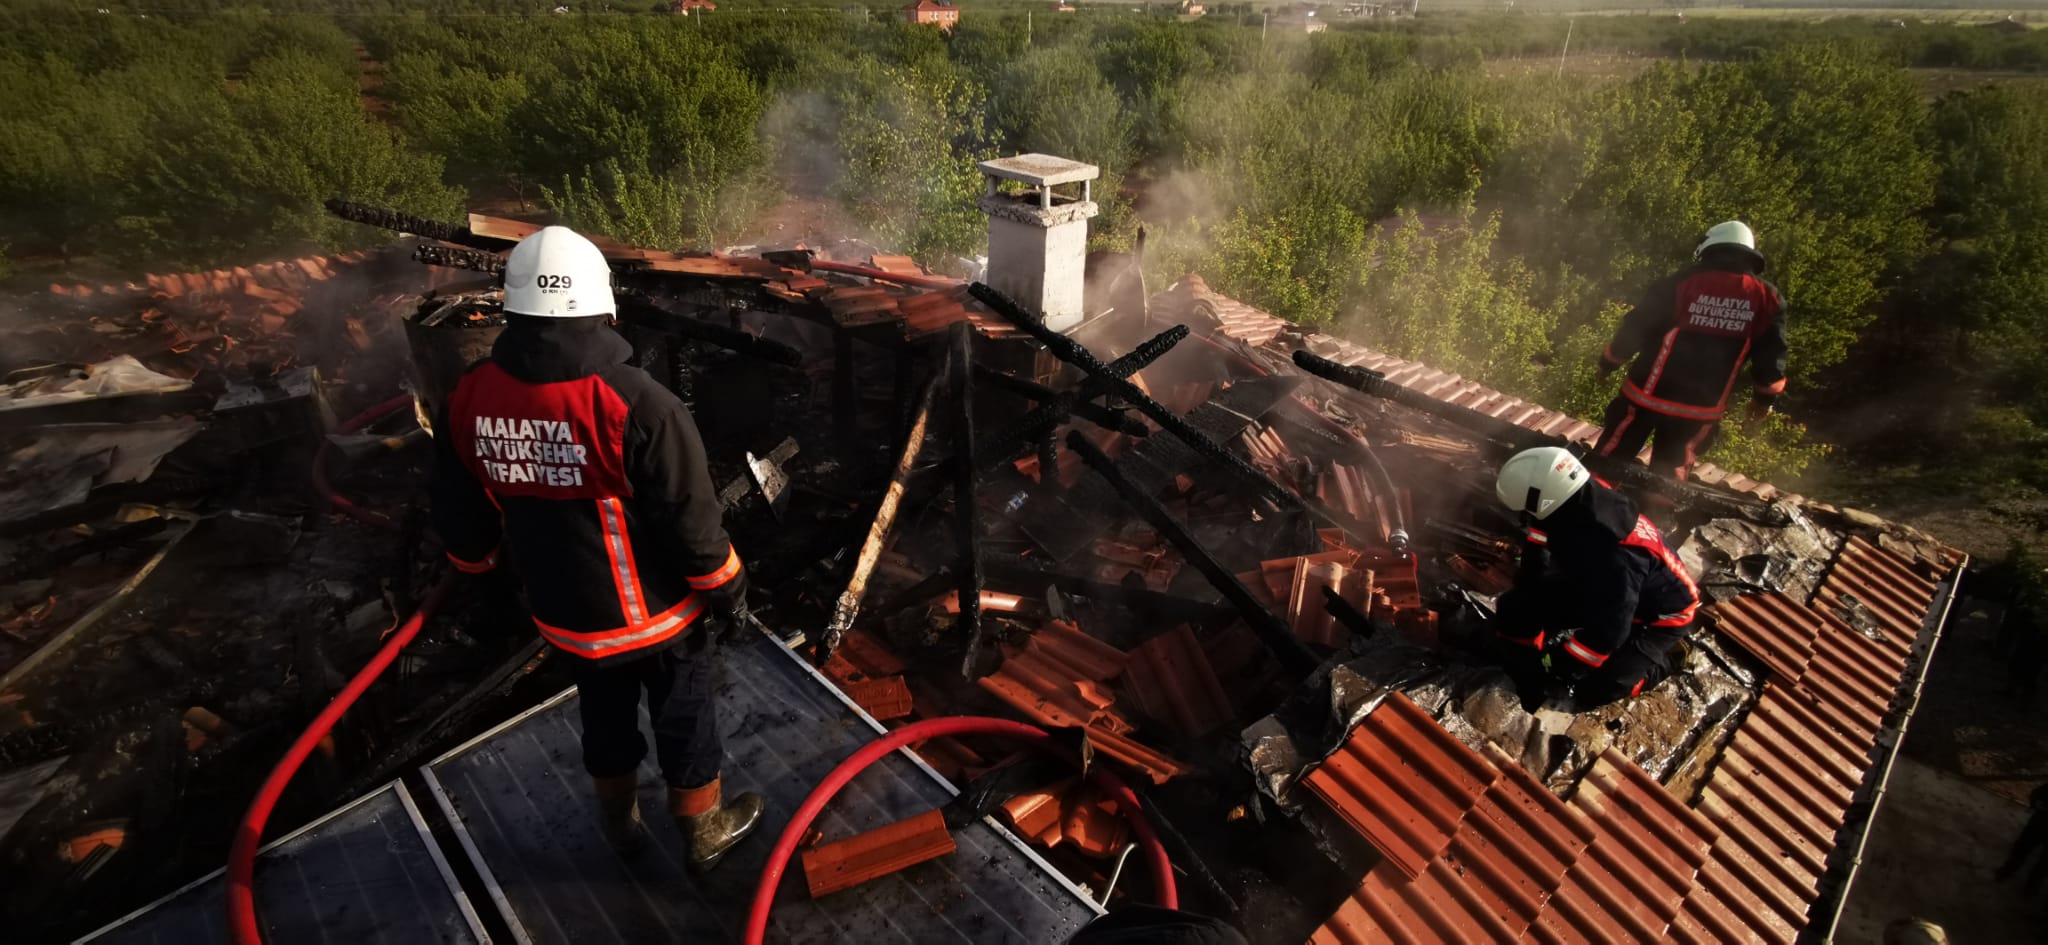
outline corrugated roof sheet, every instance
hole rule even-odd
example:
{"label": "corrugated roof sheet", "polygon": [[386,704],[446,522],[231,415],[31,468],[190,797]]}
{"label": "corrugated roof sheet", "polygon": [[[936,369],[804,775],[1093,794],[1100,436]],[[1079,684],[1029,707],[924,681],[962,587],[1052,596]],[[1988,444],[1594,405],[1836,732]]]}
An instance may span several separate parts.
{"label": "corrugated roof sheet", "polygon": [[1340,748],[1305,777],[1308,787],[1410,879],[1421,874],[1431,859],[1442,853],[1480,796],[1501,776],[1499,771],[1448,733],[1402,693],[1395,692],[1365,718]]}

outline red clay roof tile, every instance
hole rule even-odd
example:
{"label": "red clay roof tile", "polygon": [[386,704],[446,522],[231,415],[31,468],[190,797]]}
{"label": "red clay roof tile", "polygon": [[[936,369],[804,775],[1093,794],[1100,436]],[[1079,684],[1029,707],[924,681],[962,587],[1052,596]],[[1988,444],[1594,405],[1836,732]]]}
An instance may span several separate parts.
{"label": "red clay roof tile", "polygon": [[883,721],[909,716],[913,710],[912,695],[903,677],[898,675],[840,683],[846,695],[877,721]]}
{"label": "red clay roof tile", "polygon": [[1088,634],[1073,623],[1065,621],[1050,621],[1030,637],[1025,648],[1059,666],[1063,673],[1073,678],[1104,682],[1114,678],[1124,671],[1128,657],[1126,653]]}
{"label": "red clay roof tile", "polygon": [[805,850],[802,854],[804,873],[811,895],[815,898],[846,889],[956,851],[957,846],[947,829],[943,813],[934,810],[842,840]]}
{"label": "red clay roof tile", "polygon": [[1126,690],[1138,708],[1187,737],[1199,737],[1217,729],[1232,718],[1234,710],[1203,649],[1190,628],[1185,623],[1132,649],[1124,672]]}
{"label": "red clay roof tile", "polygon": [[1395,692],[1363,720],[1341,747],[1306,776],[1307,786],[1409,878],[1419,876],[1430,860],[1442,852],[1482,793],[1500,776],[1499,771],[1448,733],[1403,694]]}
{"label": "red clay roof tile", "polygon": [[1708,611],[1717,619],[1717,630],[1755,656],[1778,678],[1787,682],[1798,682],[1813,658],[1816,641],[1823,627],[1819,615],[1779,594],[1743,595],[1715,606]]}

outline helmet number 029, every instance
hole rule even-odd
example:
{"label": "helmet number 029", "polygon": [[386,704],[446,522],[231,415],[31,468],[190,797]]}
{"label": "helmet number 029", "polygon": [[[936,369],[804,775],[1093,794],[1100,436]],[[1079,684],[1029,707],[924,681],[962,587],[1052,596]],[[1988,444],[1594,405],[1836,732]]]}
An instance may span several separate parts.
{"label": "helmet number 029", "polygon": [[537,278],[537,287],[544,290],[553,289],[568,289],[572,287],[572,277],[564,275],[539,274]]}

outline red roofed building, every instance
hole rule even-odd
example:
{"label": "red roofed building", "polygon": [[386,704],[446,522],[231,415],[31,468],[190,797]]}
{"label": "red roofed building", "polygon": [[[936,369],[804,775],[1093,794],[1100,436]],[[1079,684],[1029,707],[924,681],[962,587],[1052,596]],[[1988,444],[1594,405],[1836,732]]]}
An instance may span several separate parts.
{"label": "red roofed building", "polygon": [[717,4],[711,0],[678,0],[672,6],[672,11],[678,15],[689,16],[717,10]]}
{"label": "red roofed building", "polygon": [[905,22],[916,24],[930,24],[939,26],[943,30],[949,31],[959,21],[960,7],[930,0],[918,0],[902,9]]}

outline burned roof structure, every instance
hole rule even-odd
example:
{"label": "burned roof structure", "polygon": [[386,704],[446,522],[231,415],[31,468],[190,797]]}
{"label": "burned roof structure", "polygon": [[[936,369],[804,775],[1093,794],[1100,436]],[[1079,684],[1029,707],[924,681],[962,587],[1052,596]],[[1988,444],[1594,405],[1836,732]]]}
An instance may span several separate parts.
{"label": "burned roof structure", "polygon": [[[1588,441],[1598,430],[1559,412],[1281,320],[1217,293],[1194,275],[1147,294],[1132,267],[1091,283],[1087,317],[1060,331],[999,288],[930,274],[902,259],[839,260],[801,248],[752,256],[663,252],[606,244],[638,361],[689,397],[713,398],[697,377],[706,348],[773,366],[831,412],[838,449],[869,457],[885,482],[839,501],[854,513],[847,527],[812,541],[813,564],[782,575],[772,644],[776,679],[878,731],[954,714],[1003,716],[1064,733],[1083,757],[1125,773],[1169,849],[1191,908],[1236,914],[1254,941],[1801,941],[1830,935],[1965,558],[1923,534],[1706,466],[1684,487],[1616,470],[1675,503],[1673,541],[1712,602],[1677,674],[1637,700],[1588,712],[1528,711],[1478,654],[1492,602],[1510,583],[1520,536],[1491,500],[1490,473],[1506,451],[1546,440]],[[1145,892],[1122,861],[1133,845],[1115,801],[1073,772],[964,736],[917,743],[911,764],[935,781],[871,812],[866,834],[813,850],[842,874],[812,879],[823,907],[791,921],[841,929],[833,890],[890,874],[963,883],[978,875],[1028,891],[1036,929],[1070,928],[1074,900],[1098,908]],[[444,806],[477,873],[505,880],[511,837],[487,814],[519,789],[493,782],[493,760],[560,724],[558,700],[434,762],[425,780],[464,779]],[[495,331],[492,290],[484,282],[437,293],[405,318],[419,397],[431,401]],[[490,273],[531,225],[477,215],[458,226],[341,204],[338,215],[421,236],[414,257],[440,268]],[[787,450],[753,455],[728,499],[789,523],[783,492],[833,494],[828,463],[800,469]],[[532,929],[553,906],[514,894],[463,901]],[[993,866],[955,871],[946,824]]]}

